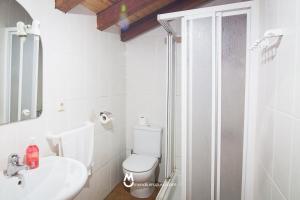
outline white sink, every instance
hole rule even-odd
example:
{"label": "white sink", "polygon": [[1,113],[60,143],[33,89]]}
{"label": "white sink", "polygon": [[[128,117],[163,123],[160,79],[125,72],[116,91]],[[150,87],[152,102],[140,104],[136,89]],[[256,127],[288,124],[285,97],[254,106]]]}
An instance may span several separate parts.
{"label": "white sink", "polygon": [[[86,167],[81,163],[75,160],[67,158],[61,157],[51,156],[49,157],[41,158],[39,168],[32,170],[24,170],[19,172],[24,177],[20,179],[16,177],[9,178],[4,176],[5,175],[0,175],[0,199],[7,200],[66,200],[73,199],[81,190],[85,184],[88,176]],[[23,180],[21,184],[18,181]]]}

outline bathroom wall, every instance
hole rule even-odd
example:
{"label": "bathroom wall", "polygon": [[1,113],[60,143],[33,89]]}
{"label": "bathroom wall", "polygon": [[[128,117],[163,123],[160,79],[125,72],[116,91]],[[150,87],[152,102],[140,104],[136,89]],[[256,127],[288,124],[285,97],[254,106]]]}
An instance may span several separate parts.
{"label": "bathroom wall", "polygon": [[259,53],[258,80],[257,128],[255,137],[256,147],[255,158],[254,187],[253,200],[299,200],[300,198],[300,129],[300,43],[300,1],[296,0],[288,0],[284,1],[278,0],[256,0],[259,12],[258,25],[261,37],[266,30],[276,28],[281,28],[286,32],[279,46],[266,54]]}
{"label": "bathroom wall", "polygon": [[[45,138],[49,131],[56,133],[80,126],[84,121],[91,120],[96,122],[95,143],[95,165],[93,174],[87,185],[75,200],[99,200],[104,198],[121,179],[122,173],[121,163],[125,157],[125,60],[125,45],[120,42],[119,35],[97,31],[95,24],[95,15],[66,14],[54,9],[54,0],[45,0],[41,1],[31,0],[18,0],[29,12],[33,18],[41,21],[41,26],[44,55],[44,92],[43,113],[39,119],[7,125],[0,126],[0,169],[5,169],[7,156],[11,153],[15,152],[23,154],[31,136],[36,137],[42,157],[52,154]],[[104,129],[96,118],[96,114],[104,110],[111,111],[114,116],[113,129]],[[64,104],[65,112],[58,112],[60,102]]]}
{"label": "bathroom wall", "polygon": [[[166,34],[164,30],[160,27],[127,42],[126,45],[126,89],[127,87],[126,96],[126,146],[127,154],[128,156],[133,146],[132,143],[133,129],[134,125],[137,125],[139,116],[145,116],[152,125],[162,127],[164,130],[163,134],[165,134],[166,114],[166,86],[167,52],[165,40]],[[164,156],[160,165],[160,181],[162,181],[164,176]]]}

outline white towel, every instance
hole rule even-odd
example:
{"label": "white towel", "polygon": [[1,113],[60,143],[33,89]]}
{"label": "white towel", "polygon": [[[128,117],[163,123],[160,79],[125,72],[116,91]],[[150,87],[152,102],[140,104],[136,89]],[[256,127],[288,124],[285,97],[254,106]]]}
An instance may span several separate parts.
{"label": "white towel", "polygon": [[61,150],[62,156],[70,158],[72,158],[81,162],[86,166],[89,171],[90,174],[93,162],[94,140],[94,123],[88,122],[86,122],[85,125],[79,128],[68,131],[65,132],[61,134]]}

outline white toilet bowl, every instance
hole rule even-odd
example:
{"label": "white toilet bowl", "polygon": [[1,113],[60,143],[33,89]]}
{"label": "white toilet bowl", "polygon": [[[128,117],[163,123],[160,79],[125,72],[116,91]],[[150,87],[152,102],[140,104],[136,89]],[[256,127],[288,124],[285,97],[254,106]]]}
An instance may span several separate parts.
{"label": "white toilet bowl", "polygon": [[132,174],[134,184],[131,188],[130,186],[130,191],[131,195],[137,198],[147,198],[151,196],[154,190],[154,186],[153,185],[151,186],[152,182],[153,184],[155,180],[155,171],[158,165],[158,158],[150,156],[133,154],[131,156],[126,159],[123,163],[123,169],[124,175],[128,175]]}

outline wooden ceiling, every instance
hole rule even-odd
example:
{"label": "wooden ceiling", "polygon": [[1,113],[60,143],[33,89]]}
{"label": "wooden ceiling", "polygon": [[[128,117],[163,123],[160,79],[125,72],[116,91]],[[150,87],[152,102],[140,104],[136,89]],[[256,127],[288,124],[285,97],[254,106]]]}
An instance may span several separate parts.
{"label": "wooden ceiling", "polygon": [[125,42],[159,25],[157,19],[157,15],[159,14],[178,11],[190,9],[197,7],[209,0],[55,0],[55,7],[63,12],[67,13],[68,12],[79,4],[83,5],[97,15],[97,28],[102,31],[114,25],[120,26],[121,31],[121,40]]}

